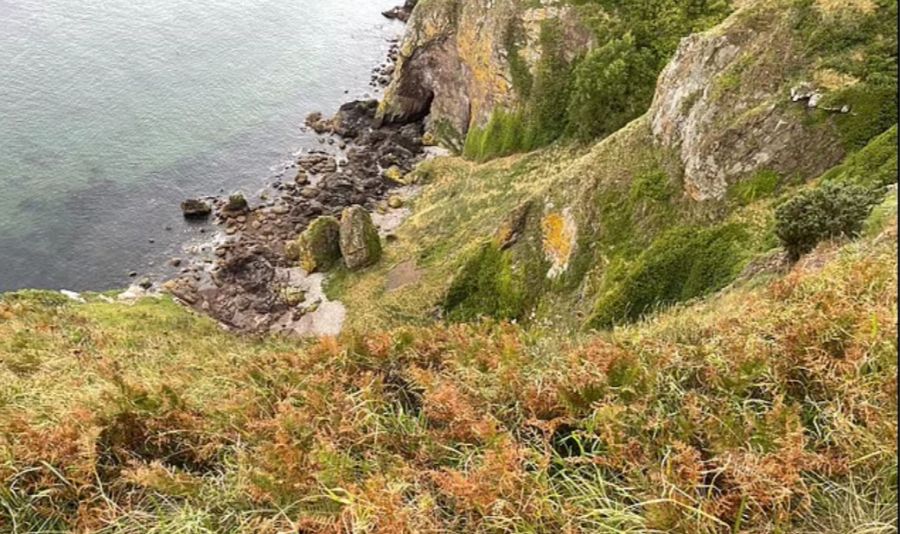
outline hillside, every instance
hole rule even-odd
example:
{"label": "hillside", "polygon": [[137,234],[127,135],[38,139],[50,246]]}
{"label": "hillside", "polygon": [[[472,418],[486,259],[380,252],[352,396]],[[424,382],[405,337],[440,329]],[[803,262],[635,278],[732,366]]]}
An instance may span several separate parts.
{"label": "hillside", "polygon": [[[325,302],[347,307],[340,336],[305,340],[232,330],[165,294],[131,300],[87,292],[81,301],[55,292],[25,291],[0,297],[0,532],[307,532],[312,533],[575,532],[897,532],[897,3],[889,0],[615,1],[420,0],[412,12],[392,80],[381,103],[363,111],[392,129],[423,125],[422,141],[448,149],[409,170],[382,169],[386,181],[401,185],[404,219],[382,239],[373,260],[351,270],[340,261],[339,222],[330,216],[297,241],[293,262],[323,267]],[[283,287],[263,288],[280,313],[294,313]],[[402,213],[386,199],[377,216]]]}

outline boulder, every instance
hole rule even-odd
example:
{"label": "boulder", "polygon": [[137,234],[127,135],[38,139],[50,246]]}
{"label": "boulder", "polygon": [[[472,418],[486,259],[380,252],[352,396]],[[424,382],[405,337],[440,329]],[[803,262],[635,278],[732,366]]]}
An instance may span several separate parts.
{"label": "boulder", "polygon": [[228,215],[236,215],[244,213],[249,209],[248,202],[242,193],[238,192],[229,196],[229,197],[222,209],[223,214]]}
{"label": "boulder", "polygon": [[361,206],[355,205],[343,210],[340,225],[340,250],[346,265],[350,270],[357,270],[377,263],[380,259],[382,252],[381,242],[377,230],[372,221],[370,214]]}
{"label": "boulder", "polygon": [[208,216],[212,210],[211,206],[207,202],[197,199],[189,199],[182,201],[180,207],[185,218],[203,218]]}
{"label": "boulder", "polygon": [[393,195],[389,197],[387,202],[389,207],[393,209],[398,209],[403,207],[404,203],[403,198],[398,195]]}
{"label": "boulder", "polygon": [[[332,125],[330,121],[326,120],[320,112],[313,112],[308,115],[305,120],[305,124],[314,131],[319,134],[331,133]],[[320,139],[320,143],[325,141]]]}
{"label": "boulder", "polygon": [[289,259],[298,260],[302,268],[309,273],[329,270],[341,258],[340,237],[340,230],[341,226],[336,218],[329,216],[324,216],[315,219],[296,240],[287,246],[286,252]]}

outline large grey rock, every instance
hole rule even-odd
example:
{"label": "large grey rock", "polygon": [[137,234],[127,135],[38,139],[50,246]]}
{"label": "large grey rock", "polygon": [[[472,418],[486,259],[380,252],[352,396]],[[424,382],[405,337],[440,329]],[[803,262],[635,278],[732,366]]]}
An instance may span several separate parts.
{"label": "large grey rock", "polygon": [[732,184],[763,170],[804,178],[817,176],[841,160],[844,150],[835,129],[828,124],[815,124],[805,118],[806,108],[817,103],[816,91],[811,87],[791,86],[792,73],[809,67],[811,63],[782,8],[762,8],[752,18],[738,12],[713,31],[692,35],[682,40],[676,54],[660,75],[653,103],[649,113],[653,135],[658,143],[679,155],[684,167],[684,184],[689,197],[699,201],[722,199]]}
{"label": "large grey rock", "polygon": [[343,211],[340,223],[340,250],[346,265],[351,270],[357,270],[375,264],[380,260],[382,252],[381,241],[377,230],[372,221],[370,214],[362,206],[354,205]]}

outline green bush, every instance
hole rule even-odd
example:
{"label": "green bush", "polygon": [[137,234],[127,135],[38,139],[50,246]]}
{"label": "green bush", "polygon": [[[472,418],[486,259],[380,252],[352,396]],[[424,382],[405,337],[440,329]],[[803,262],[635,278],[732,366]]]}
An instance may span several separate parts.
{"label": "green bush", "polygon": [[862,231],[866,219],[872,207],[878,200],[879,196],[870,189],[850,183],[828,182],[817,188],[806,190],[791,198],[776,208],[775,215],[775,232],[792,259],[796,260],[802,255],[810,251],[822,240],[842,236],[855,237]]}
{"label": "green bush", "polygon": [[452,282],[444,301],[443,307],[451,321],[461,322],[474,320],[484,316],[500,319],[517,319],[524,312],[526,298],[522,280],[513,270],[510,256],[493,243],[488,243],[483,246],[461,269]]}
{"label": "green bush", "polygon": [[591,51],[575,68],[572,96],[568,104],[567,115],[569,132],[576,137],[585,140],[614,132],[647,109],[652,99],[656,73],[654,57],[646,50],[639,50],[632,35],[628,33],[621,38],[612,39],[602,46]]}
{"label": "green bush", "polygon": [[622,264],[607,275],[607,281],[587,326],[595,328],[606,328],[618,323],[633,321],[655,308],[701,296],[722,288],[736,276],[742,263],[741,245],[747,238],[744,228],[734,223],[710,228],[682,227],[669,231],[658,238],[632,264]]}

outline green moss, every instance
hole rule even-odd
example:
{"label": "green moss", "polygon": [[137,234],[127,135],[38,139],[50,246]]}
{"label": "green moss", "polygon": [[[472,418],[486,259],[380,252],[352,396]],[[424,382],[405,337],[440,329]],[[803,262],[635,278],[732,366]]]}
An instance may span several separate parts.
{"label": "green moss", "polygon": [[480,317],[489,317],[502,320],[522,320],[532,308],[545,284],[548,265],[544,258],[538,221],[528,218],[518,243],[504,251],[493,239],[480,247],[472,256],[467,259],[452,281],[443,302],[443,307],[449,320],[460,322],[476,320]]}
{"label": "green moss", "polygon": [[443,304],[448,318],[453,321],[469,321],[485,316],[501,319],[515,319],[523,314],[525,306],[523,280],[514,272],[510,255],[503,252],[492,242],[481,247],[474,257],[469,259],[454,279],[449,289]]}
{"label": "green moss", "polygon": [[314,220],[295,242],[287,246],[287,255],[299,261],[301,267],[309,273],[328,270],[340,260],[341,256],[339,236],[340,224],[336,218],[329,216],[323,216]]}
{"label": "green moss", "polygon": [[483,128],[472,128],[467,136],[463,152],[468,159],[482,161],[518,152],[530,150],[528,127],[521,112],[508,112],[502,109],[495,109],[487,125]]}
{"label": "green moss", "polygon": [[594,328],[603,328],[637,319],[655,308],[701,296],[722,288],[736,276],[743,263],[744,256],[741,252],[741,244],[747,237],[747,232],[742,226],[735,224],[724,224],[711,228],[683,227],[674,229],[660,236],[632,263],[623,261],[612,267],[587,326]]}
{"label": "green moss", "polygon": [[843,140],[844,146],[851,150],[859,149],[865,146],[869,140],[876,136],[897,122],[898,118],[897,109],[897,83],[874,84],[861,84],[827,96],[822,102],[822,106],[833,107],[850,106],[850,112],[834,115],[834,121]]}
{"label": "green moss", "polygon": [[864,235],[873,237],[880,233],[888,226],[889,222],[897,219],[897,210],[898,204],[897,191],[894,190],[877,206],[873,209],[866,221],[863,231]]}
{"label": "green moss", "polygon": [[666,173],[659,170],[638,175],[632,182],[629,192],[629,199],[632,203],[636,203],[645,200],[667,203],[671,198],[673,191],[672,186]]}

